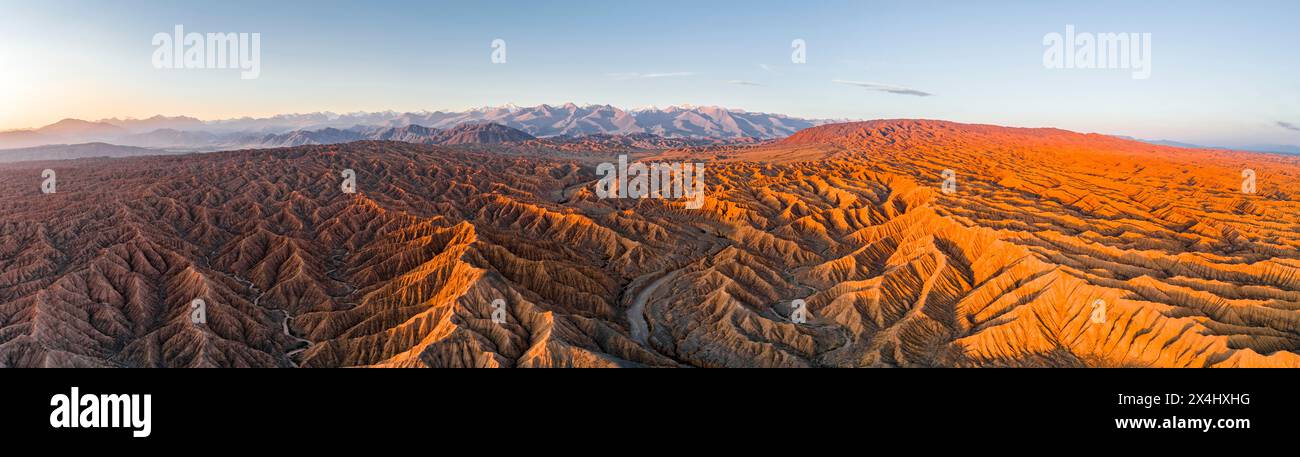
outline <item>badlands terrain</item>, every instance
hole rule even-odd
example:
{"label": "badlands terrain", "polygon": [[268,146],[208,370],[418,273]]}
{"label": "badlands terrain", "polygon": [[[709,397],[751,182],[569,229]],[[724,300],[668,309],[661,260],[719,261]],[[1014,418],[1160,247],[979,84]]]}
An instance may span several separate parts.
{"label": "badlands terrain", "polygon": [[[930,121],[898,120],[812,126],[782,140],[724,148],[615,136],[555,143],[517,142],[457,146],[378,141],[185,155],[0,164],[0,367],[1300,367],[1300,157],[1161,146],[1052,129],[1020,129]],[[602,199],[595,193],[596,167],[634,145],[640,162],[704,162],[707,188],[702,209],[688,209],[684,199]],[[41,193],[44,169],[57,171],[57,193]],[[206,302],[206,323],[193,323],[190,303],[197,298]],[[356,194],[340,190],[345,169],[356,171]],[[1245,169],[1255,171],[1255,193],[1242,192]]]}

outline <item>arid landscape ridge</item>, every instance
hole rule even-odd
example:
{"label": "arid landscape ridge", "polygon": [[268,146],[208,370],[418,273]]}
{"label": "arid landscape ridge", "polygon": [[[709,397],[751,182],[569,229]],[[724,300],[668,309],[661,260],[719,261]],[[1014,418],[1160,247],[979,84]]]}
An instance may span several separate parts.
{"label": "arid landscape ridge", "polygon": [[[776,141],[728,145],[636,144],[621,134],[543,143],[501,132],[474,132],[455,144],[375,140],[182,155],[0,164],[0,367],[1112,367],[1300,366],[1300,157],[1155,145],[1103,135],[918,120],[885,120],[808,126]],[[596,163],[615,161],[621,153],[643,162],[704,162],[707,193],[699,210],[671,198],[607,199],[595,194]],[[57,171],[58,192],[42,193],[42,171]],[[354,171],[356,194],[340,190],[341,171]],[[190,319],[194,299],[206,302],[206,323]],[[1254,177],[1252,192],[1243,191],[1244,170]]]}

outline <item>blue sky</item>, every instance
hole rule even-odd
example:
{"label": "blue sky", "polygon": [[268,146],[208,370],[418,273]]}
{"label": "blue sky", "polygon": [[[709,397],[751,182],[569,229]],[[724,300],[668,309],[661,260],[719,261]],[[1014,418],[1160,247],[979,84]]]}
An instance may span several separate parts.
{"label": "blue sky", "polygon": [[[627,108],[681,104],[712,105],[817,118],[927,118],[1021,126],[1044,126],[1218,145],[1300,144],[1300,131],[1283,128],[1278,122],[1300,125],[1300,4],[1290,1],[1181,2],[958,2],[788,1],[524,2],[258,2],[0,1],[0,107],[0,130],[40,126],[68,117],[95,119],[118,116],[191,115],[206,119],[316,111],[443,110],[505,104],[605,103]],[[241,81],[238,70],[156,70],[151,64],[153,34],[170,31],[179,23],[189,32],[257,32],[263,36],[260,78]],[[1152,34],[1151,78],[1135,81],[1126,70],[1049,70],[1042,65],[1044,34],[1063,33],[1070,23],[1080,32],[1139,32]],[[915,89],[931,96],[896,94],[839,83],[833,80],[863,81]],[[492,65],[490,43],[499,37],[507,42],[507,64]],[[807,63],[790,62],[793,39],[807,42]],[[627,74],[676,74],[658,77],[631,77]]]}

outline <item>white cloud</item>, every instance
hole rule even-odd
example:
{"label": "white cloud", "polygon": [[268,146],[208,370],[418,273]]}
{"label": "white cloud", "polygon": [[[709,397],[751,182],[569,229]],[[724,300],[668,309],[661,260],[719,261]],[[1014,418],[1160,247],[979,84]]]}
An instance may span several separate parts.
{"label": "white cloud", "polygon": [[856,86],[871,90],[885,92],[894,94],[920,96],[924,97],[934,95],[930,93],[910,88],[892,85],[859,81],[841,80],[837,79],[831,81],[835,83]]}

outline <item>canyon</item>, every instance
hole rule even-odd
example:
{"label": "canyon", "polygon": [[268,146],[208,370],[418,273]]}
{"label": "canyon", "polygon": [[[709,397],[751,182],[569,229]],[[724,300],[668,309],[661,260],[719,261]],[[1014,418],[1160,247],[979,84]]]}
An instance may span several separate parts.
{"label": "canyon", "polygon": [[[179,155],[0,164],[0,367],[1297,367],[1300,359],[1300,157],[1155,145],[1095,134],[920,120],[881,120],[804,127],[783,139],[722,145],[623,135],[556,141],[511,137],[510,141],[431,144],[378,140]],[[698,210],[670,198],[599,198],[597,165],[616,162],[620,153],[642,162],[705,163],[705,193]],[[58,171],[58,192],[41,194],[41,171]],[[356,194],[340,192],[340,171],[356,172]],[[191,322],[189,303],[205,300],[207,323]],[[790,318],[794,300],[806,302],[807,320]],[[505,322],[493,321],[493,300],[505,300]],[[1243,192],[1243,170],[1251,170],[1253,193]]]}

